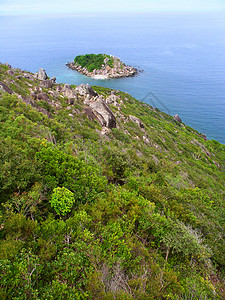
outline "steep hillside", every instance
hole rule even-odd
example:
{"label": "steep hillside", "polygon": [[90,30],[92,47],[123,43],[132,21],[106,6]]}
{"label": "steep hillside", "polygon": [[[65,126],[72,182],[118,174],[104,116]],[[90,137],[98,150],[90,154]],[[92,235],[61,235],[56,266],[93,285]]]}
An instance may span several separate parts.
{"label": "steep hillside", "polygon": [[0,299],[223,299],[225,295],[224,289],[225,261],[225,146],[214,140],[207,141],[205,136],[170,116],[122,92],[100,87],[86,85],[74,86],[55,83],[55,78],[49,79],[42,68],[36,75],[0,64],[0,116],[1,120],[0,141],[0,266]]}

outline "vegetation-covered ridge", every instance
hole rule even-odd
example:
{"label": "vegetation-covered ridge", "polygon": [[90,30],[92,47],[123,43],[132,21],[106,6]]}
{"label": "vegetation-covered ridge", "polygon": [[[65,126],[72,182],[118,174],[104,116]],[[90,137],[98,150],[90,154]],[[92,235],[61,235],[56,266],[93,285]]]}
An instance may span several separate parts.
{"label": "vegetation-covered ridge", "polygon": [[117,78],[133,76],[137,74],[137,69],[126,65],[122,63],[120,59],[114,56],[105,54],[87,54],[85,55],[79,55],[75,57],[74,62],[67,63],[68,67],[81,73],[87,76],[98,79],[104,79]]}
{"label": "vegetation-covered ridge", "polygon": [[48,80],[42,69],[37,75],[4,65],[0,65],[0,206],[0,299],[224,299],[225,233],[225,146],[214,140],[207,141],[195,130],[125,93],[101,87],[85,85],[75,86],[56,84],[54,78]]}
{"label": "vegetation-covered ridge", "polygon": [[95,69],[96,70],[103,69],[101,68],[107,64],[107,65],[112,68],[114,67],[114,61],[112,57],[112,56],[104,54],[88,54],[84,55],[79,55],[75,57],[74,62],[74,63],[79,65],[83,68],[86,67],[89,72],[91,72]]}

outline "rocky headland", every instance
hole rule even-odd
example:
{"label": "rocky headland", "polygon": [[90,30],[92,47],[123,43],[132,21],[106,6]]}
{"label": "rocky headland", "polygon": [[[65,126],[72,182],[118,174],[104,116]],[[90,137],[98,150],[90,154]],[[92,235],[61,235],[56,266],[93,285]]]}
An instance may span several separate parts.
{"label": "rocky headland", "polygon": [[66,64],[70,69],[75,70],[84,75],[88,77],[92,77],[94,79],[106,79],[119,78],[135,76],[138,72],[137,68],[132,67],[125,64],[118,58],[114,56],[110,55],[102,54],[94,55],[96,54],[88,54],[86,55],[80,55],[75,58],[73,62],[69,62]]}

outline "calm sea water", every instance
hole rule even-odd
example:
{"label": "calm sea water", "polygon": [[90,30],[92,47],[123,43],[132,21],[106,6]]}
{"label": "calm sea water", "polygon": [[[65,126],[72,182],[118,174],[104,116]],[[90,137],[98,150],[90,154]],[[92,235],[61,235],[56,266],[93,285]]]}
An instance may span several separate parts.
{"label": "calm sea water", "polygon": [[[152,14],[122,15],[111,15],[107,14],[40,17],[24,17],[0,16],[0,62],[8,62],[15,67],[35,72],[41,67],[45,68],[49,76],[57,76],[57,82],[76,84],[88,83],[122,90],[172,115],[178,113],[183,122],[212,138],[225,143],[225,13],[191,14]],[[109,80],[93,80],[67,68],[64,63],[72,60],[77,55],[86,53],[103,53],[112,54],[120,58],[126,63],[144,70],[138,77]],[[145,95],[152,91],[161,101],[154,101]]]}

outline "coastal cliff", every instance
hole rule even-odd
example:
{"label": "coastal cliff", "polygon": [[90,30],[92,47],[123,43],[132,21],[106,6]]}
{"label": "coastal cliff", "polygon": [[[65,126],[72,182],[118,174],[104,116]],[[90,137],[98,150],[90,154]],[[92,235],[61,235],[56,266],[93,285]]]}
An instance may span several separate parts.
{"label": "coastal cliff", "polygon": [[84,75],[88,77],[92,77],[94,79],[105,79],[118,78],[134,76],[138,73],[137,69],[133,67],[124,64],[120,59],[116,57],[111,55],[101,54],[87,54],[85,55],[80,55],[75,58],[74,62],[70,62],[65,64],[70,68],[79,72]]}

